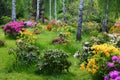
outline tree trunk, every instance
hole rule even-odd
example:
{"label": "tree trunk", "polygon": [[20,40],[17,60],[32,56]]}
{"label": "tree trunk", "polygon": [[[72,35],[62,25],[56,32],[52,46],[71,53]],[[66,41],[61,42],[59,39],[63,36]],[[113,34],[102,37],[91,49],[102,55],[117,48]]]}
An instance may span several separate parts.
{"label": "tree trunk", "polygon": [[54,0],[55,2],[54,1],[54,6],[55,10],[53,11],[55,11],[54,16],[55,14],[55,19],[57,22],[57,4],[56,0]]}
{"label": "tree trunk", "polygon": [[39,19],[39,12],[40,8],[39,3],[40,5],[40,0],[37,0],[37,8],[36,15],[36,19],[37,23]]}
{"label": "tree trunk", "polygon": [[107,27],[108,15],[108,0],[106,0],[106,4],[105,13],[104,20],[103,21],[102,32],[107,32]]}
{"label": "tree trunk", "polygon": [[51,11],[52,13],[51,8],[51,0],[49,0],[49,20],[51,21],[52,16],[51,18]]}
{"label": "tree trunk", "polygon": [[81,33],[82,25],[82,21],[83,9],[84,5],[82,4],[84,4],[84,0],[80,0],[80,4],[79,15],[78,24],[78,28],[76,38],[76,40],[81,40]]}
{"label": "tree trunk", "polygon": [[63,20],[66,24],[66,11],[65,0],[63,0]]}
{"label": "tree trunk", "polygon": [[12,21],[16,21],[16,0],[12,0]]}

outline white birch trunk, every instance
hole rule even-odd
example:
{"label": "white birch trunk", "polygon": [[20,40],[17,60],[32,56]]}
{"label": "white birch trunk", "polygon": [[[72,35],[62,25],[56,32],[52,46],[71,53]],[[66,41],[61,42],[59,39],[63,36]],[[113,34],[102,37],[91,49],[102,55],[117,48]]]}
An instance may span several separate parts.
{"label": "white birch trunk", "polygon": [[49,18],[50,22],[52,18],[51,12],[52,14],[51,7],[51,0],[49,0]]}
{"label": "white birch trunk", "polygon": [[16,0],[12,0],[12,21],[16,21]]}
{"label": "white birch trunk", "polygon": [[66,11],[65,0],[63,0],[63,19],[65,23],[66,21]]}
{"label": "white birch trunk", "polygon": [[76,40],[81,40],[81,34],[82,26],[82,22],[83,18],[82,20],[83,13],[84,1],[85,0],[80,0],[80,4],[79,15],[78,24],[78,28],[76,38]]}
{"label": "white birch trunk", "polygon": [[102,31],[103,32],[107,32],[107,27],[108,15],[108,4],[109,0],[106,1],[106,2],[105,15],[103,22]]}
{"label": "white birch trunk", "polygon": [[39,7],[40,1],[41,0],[37,0],[37,7],[36,16],[36,20],[38,23],[39,18],[39,14],[40,10],[39,12],[40,8],[40,5]]}
{"label": "white birch trunk", "polygon": [[55,14],[55,19],[57,22],[57,4],[56,0],[55,0],[54,5],[55,10],[53,11],[55,11],[54,16]]}

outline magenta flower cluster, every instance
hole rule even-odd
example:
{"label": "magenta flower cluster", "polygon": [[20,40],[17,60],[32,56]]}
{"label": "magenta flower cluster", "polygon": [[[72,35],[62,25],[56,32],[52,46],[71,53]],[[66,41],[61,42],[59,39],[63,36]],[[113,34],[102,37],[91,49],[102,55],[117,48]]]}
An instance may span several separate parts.
{"label": "magenta flower cluster", "polygon": [[112,62],[108,62],[107,66],[110,67],[114,67],[116,65],[113,63],[117,63],[115,62],[120,63],[120,57],[117,56],[113,56],[112,58]]}
{"label": "magenta flower cluster", "polygon": [[4,25],[3,30],[5,34],[17,35],[21,30],[24,26],[25,23],[22,21],[18,22],[16,21],[12,21]]}
{"label": "magenta flower cluster", "polygon": [[113,56],[112,58],[112,62],[108,62],[107,64],[108,68],[111,68],[109,69],[113,71],[110,71],[108,75],[106,76],[104,76],[104,80],[120,80],[120,72],[118,68],[119,66],[120,68],[120,57],[116,56]]}
{"label": "magenta flower cluster", "polygon": [[112,71],[110,71],[107,77],[106,75],[104,78],[104,80],[120,80],[120,72],[116,70]]}

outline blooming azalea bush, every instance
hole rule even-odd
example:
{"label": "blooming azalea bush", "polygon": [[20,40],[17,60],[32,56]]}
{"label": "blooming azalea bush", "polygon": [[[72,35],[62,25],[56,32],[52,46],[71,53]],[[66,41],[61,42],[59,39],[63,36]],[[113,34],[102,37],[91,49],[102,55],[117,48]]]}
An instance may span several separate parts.
{"label": "blooming azalea bush", "polygon": [[37,24],[34,22],[30,21],[26,21],[25,24],[27,27],[33,27]]}
{"label": "blooming azalea bush", "polygon": [[111,60],[111,57],[115,55],[119,55],[120,53],[118,49],[111,45],[106,44],[102,44],[100,45],[95,45],[90,48],[92,51],[88,54],[92,54],[93,55],[86,60],[88,61],[83,61],[85,62],[81,63],[80,68],[81,70],[85,70],[91,74],[92,74],[93,78],[96,78],[97,76],[98,80],[103,80],[103,77],[105,73],[106,69],[107,68],[105,68],[107,63]]}
{"label": "blooming azalea bush", "polygon": [[26,30],[24,31],[20,31],[20,35],[18,40],[16,41],[19,42],[19,40],[23,41],[27,43],[34,44],[36,40],[36,39],[32,31]]}
{"label": "blooming azalea bush", "polygon": [[11,37],[12,37],[12,38],[17,36],[18,34],[19,36],[19,33],[22,29],[23,28],[25,23],[23,21],[17,22],[18,21],[14,21],[10,22],[4,25],[3,30],[6,36]]}
{"label": "blooming azalea bush", "polygon": [[105,70],[104,68],[105,72],[104,80],[120,80],[120,67],[119,69],[120,65],[120,56],[112,56],[111,61],[112,62],[108,62],[106,65]]}

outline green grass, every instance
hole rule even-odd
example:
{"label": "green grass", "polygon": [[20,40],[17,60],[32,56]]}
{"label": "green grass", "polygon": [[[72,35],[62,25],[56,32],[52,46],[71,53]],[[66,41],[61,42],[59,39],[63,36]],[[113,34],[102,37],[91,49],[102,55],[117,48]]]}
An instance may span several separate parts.
{"label": "green grass", "polygon": [[[45,75],[37,75],[33,72],[21,71],[22,72],[13,71],[9,71],[9,70],[11,67],[14,60],[14,57],[13,56],[8,54],[8,51],[10,47],[15,47],[15,40],[6,39],[1,29],[0,30],[0,39],[5,40],[6,44],[6,46],[4,47],[0,47],[0,80],[92,80],[90,75],[85,71],[81,71],[78,64],[79,60],[75,58],[73,58],[73,54],[78,50],[82,48],[81,46],[83,41],[77,41],[76,43],[75,39],[75,35],[73,35],[73,41],[66,46],[62,45],[52,45],[51,41],[53,40],[51,39],[57,38],[57,34],[56,33],[51,31],[49,32],[50,31],[43,32],[39,35],[37,37],[37,44],[40,48],[41,54],[44,49],[61,49],[68,53],[69,55],[70,53],[70,58],[68,59],[72,62],[72,66],[71,66],[69,71],[71,72],[61,74]],[[84,35],[82,40],[89,39],[90,36],[86,35]]]}

